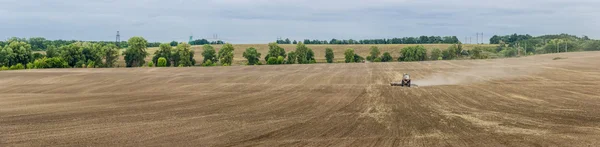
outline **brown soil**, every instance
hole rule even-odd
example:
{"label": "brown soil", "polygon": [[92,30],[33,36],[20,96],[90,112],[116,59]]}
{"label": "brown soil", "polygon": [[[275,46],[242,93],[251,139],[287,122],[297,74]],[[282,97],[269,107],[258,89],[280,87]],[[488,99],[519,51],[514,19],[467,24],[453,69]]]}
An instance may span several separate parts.
{"label": "brown soil", "polygon": [[[106,69],[61,69],[6,71],[0,71],[0,146],[600,146],[600,52],[579,52],[497,60],[479,60],[387,63],[324,64],[302,65],[165,68]],[[410,73],[414,84],[424,83],[416,87],[390,87],[389,82],[398,81],[405,72]],[[551,60],[558,56],[566,59]]]}

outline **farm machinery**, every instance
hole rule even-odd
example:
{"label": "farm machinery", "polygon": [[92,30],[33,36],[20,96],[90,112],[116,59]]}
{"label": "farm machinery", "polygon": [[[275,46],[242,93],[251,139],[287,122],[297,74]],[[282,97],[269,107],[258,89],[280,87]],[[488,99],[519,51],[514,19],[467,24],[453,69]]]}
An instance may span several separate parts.
{"label": "farm machinery", "polygon": [[410,75],[406,73],[404,73],[401,82],[391,82],[390,85],[393,86],[400,86],[405,87],[403,86],[411,87],[411,85],[414,86],[418,86],[414,84],[411,84],[411,82]]}

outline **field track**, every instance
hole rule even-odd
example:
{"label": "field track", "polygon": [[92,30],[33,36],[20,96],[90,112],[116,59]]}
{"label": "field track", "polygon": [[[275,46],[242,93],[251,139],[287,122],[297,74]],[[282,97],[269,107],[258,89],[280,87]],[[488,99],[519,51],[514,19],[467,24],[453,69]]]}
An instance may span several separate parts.
{"label": "field track", "polygon": [[[478,60],[376,63],[214,67],[106,69],[60,69],[0,71],[0,146],[583,146],[600,146],[600,52],[578,52],[562,54],[550,54],[526,57],[494,60]],[[389,86],[389,82],[400,80],[402,73],[410,73],[417,87],[410,88]],[[553,60],[554,56],[566,59]]]}

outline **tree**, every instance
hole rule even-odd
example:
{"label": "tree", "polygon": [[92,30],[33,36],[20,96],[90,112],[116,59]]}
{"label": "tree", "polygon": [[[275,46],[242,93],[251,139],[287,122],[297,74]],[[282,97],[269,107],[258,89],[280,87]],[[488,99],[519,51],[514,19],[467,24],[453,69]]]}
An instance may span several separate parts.
{"label": "tree", "polygon": [[290,40],[287,38],[285,40],[285,44],[291,44]]}
{"label": "tree", "polygon": [[128,40],[128,46],[129,46],[123,54],[125,56],[126,66],[127,67],[139,67],[143,66],[145,62],[145,57],[149,54],[146,52],[147,44],[147,40],[146,40],[142,37],[133,37]]}
{"label": "tree", "polygon": [[5,57],[0,57],[0,60],[4,60],[5,61],[0,61],[2,65],[7,66],[15,65],[21,63],[21,65],[26,64],[32,61],[33,61],[33,57],[31,49],[31,45],[27,44],[26,42],[18,41],[13,41],[9,40],[9,44],[4,47],[1,52],[3,52],[4,53],[0,53],[0,56],[4,56]]}
{"label": "tree", "polygon": [[224,44],[222,48],[219,50],[218,55],[218,60],[221,64],[222,65],[227,66],[232,64],[234,56],[233,52],[234,50],[234,48],[232,44],[227,43],[225,44]]}
{"label": "tree", "polygon": [[[168,44],[172,47],[179,45],[178,44],[178,42],[174,41],[173,41]],[[161,45],[162,45],[162,44],[161,43]],[[159,44],[159,46],[160,46],[160,45]]]}
{"label": "tree", "polygon": [[288,57],[286,63],[289,64],[295,64],[297,59],[297,57],[295,51],[292,51],[288,53]]}
{"label": "tree", "polygon": [[297,44],[298,43],[295,39],[293,42],[293,44]]}
{"label": "tree", "polygon": [[265,61],[266,60],[270,57],[276,57],[281,56],[285,58],[287,56],[284,48],[282,48],[276,43],[270,43],[268,44],[269,48],[268,53],[265,57]]}
{"label": "tree", "polygon": [[344,52],[345,58],[345,63],[350,63],[355,61],[354,58],[355,60],[354,56],[355,54],[353,49],[348,49]]}
{"label": "tree", "polygon": [[204,63],[209,60],[212,62],[218,62],[216,53],[215,49],[210,45],[206,44],[203,46],[203,50],[202,54],[203,58],[203,62],[201,63]]}
{"label": "tree", "polygon": [[243,57],[247,59],[248,61],[248,65],[254,65],[258,64],[260,59],[261,53],[258,53],[256,49],[252,47],[248,48],[247,48],[245,52],[243,52]]}
{"label": "tree", "polygon": [[106,67],[114,67],[116,64],[119,57],[119,50],[117,46],[113,44],[108,44],[103,47],[102,48],[100,52],[101,54],[101,59],[105,60],[104,61],[103,66]]}
{"label": "tree", "polygon": [[327,61],[327,63],[333,63],[334,55],[333,50],[330,48],[326,48],[325,53],[325,57]]}
{"label": "tree", "polygon": [[102,63],[102,57],[101,59],[102,53],[99,52],[102,50],[102,44],[96,43],[91,43],[85,42],[81,44],[82,47],[83,61],[88,61],[85,63],[92,61],[96,63]]}
{"label": "tree", "polygon": [[169,67],[167,65],[168,61],[167,63],[168,60],[164,57],[160,57],[157,61],[159,61],[157,63],[157,67]]}
{"label": "tree", "polygon": [[[154,66],[154,62],[153,61],[149,61],[147,65],[149,67],[153,67]],[[88,67],[89,67],[89,66],[88,65]]]}
{"label": "tree", "polygon": [[388,62],[393,60],[393,59],[390,53],[388,52],[384,52],[382,57],[381,58],[381,62]]}
{"label": "tree", "polygon": [[373,61],[374,59],[379,57],[380,53],[379,49],[375,46],[371,46],[370,49],[371,49],[370,54],[370,56],[367,56],[367,60],[369,61]]}
{"label": "tree", "polygon": [[44,57],[46,56],[40,53],[36,53],[38,52],[32,54],[33,59],[31,60],[33,60],[39,59]]}
{"label": "tree", "polygon": [[50,45],[46,51],[46,57],[50,58],[54,57],[58,57],[60,56],[60,52],[59,54],[57,47],[56,49],[56,46]]}
{"label": "tree", "polygon": [[167,60],[165,67],[170,67],[171,65],[171,60],[170,60],[172,55],[171,55],[173,51],[171,44],[168,44],[164,43],[166,44],[161,44],[159,45],[159,49],[154,52],[154,56],[152,57],[152,61],[155,63],[159,63],[158,60],[159,58],[163,58]]}
{"label": "tree", "polygon": [[302,43],[298,43],[296,47],[296,51],[295,51],[297,59],[297,62],[300,64],[306,64],[310,63],[310,61],[308,57],[308,51],[309,49]]}
{"label": "tree", "polygon": [[[596,40],[592,40],[594,41],[586,41],[583,45],[583,49],[586,51],[596,51],[600,50],[600,41]],[[587,37],[586,35],[585,37]]]}
{"label": "tree", "polygon": [[441,50],[437,48],[436,48],[432,50],[431,53],[430,59],[432,60],[436,60],[440,57],[442,56]]}
{"label": "tree", "polygon": [[365,59],[365,58],[357,54],[354,54],[354,62],[359,63],[359,62],[363,62]]}
{"label": "tree", "polygon": [[309,62],[307,63],[316,63],[316,61],[314,57],[314,53],[312,49],[308,48],[307,55],[307,59],[305,59]]}
{"label": "tree", "polygon": [[398,61],[423,61],[427,59],[427,55],[426,57],[427,51],[424,46],[420,45],[417,46],[411,46],[402,48],[400,52],[401,56],[399,57]]}
{"label": "tree", "polygon": [[184,66],[182,67],[193,66],[195,65],[194,53],[192,49],[191,51],[191,45],[188,44],[184,42],[185,43],[182,43],[178,44],[175,50],[178,58],[179,59],[176,65],[180,66],[178,67]]}
{"label": "tree", "polygon": [[81,63],[81,61],[85,62],[85,59],[83,55],[82,56],[82,51],[80,46],[76,44],[71,44],[69,45],[60,47],[59,49],[60,51],[60,57],[66,61],[70,67],[74,67],[79,66],[82,64],[76,65],[79,63]]}
{"label": "tree", "polygon": [[456,58],[457,56],[456,51],[457,53],[457,47],[454,45],[450,45],[452,46],[449,46],[446,50],[442,51],[442,56],[444,60],[451,60]]}

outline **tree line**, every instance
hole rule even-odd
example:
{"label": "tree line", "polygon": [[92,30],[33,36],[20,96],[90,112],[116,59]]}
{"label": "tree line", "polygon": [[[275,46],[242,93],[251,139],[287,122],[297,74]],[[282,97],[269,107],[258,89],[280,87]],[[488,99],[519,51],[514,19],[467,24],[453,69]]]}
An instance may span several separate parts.
{"label": "tree line", "polygon": [[305,39],[302,41],[291,41],[287,38],[284,40],[277,40],[276,43],[281,44],[296,44],[299,42],[306,44],[456,44],[460,42],[456,36],[443,36],[445,37],[437,36],[421,36],[419,37],[405,37],[401,38],[381,39],[372,39],[356,40],[352,39],[344,40],[332,39],[328,41],[326,40],[315,40]]}
{"label": "tree line", "polygon": [[[13,37],[8,39],[9,40],[25,42],[31,46],[31,51],[45,51],[51,48],[57,48],[63,46],[68,45],[79,42],[84,42],[105,44],[112,44],[117,45],[118,48],[129,48],[127,41],[116,42],[114,41],[90,41],[68,40],[48,40],[44,37],[40,37],[22,38]],[[224,44],[224,42],[219,40],[220,41],[209,41],[205,39],[198,39],[187,43],[193,45],[216,44]],[[159,47],[160,42],[147,42],[147,47]],[[0,46],[6,46],[8,43],[8,41],[0,41]],[[177,46],[178,42],[174,41],[170,42],[170,46]]]}
{"label": "tree line", "polygon": [[510,52],[514,52],[517,54],[529,55],[533,54],[556,53],[564,52],[585,51],[593,51],[600,50],[600,41],[591,39],[586,36],[579,37],[574,35],[566,34],[547,35],[535,36],[535,37],[528,34],[523,35],[521,34],[514,34],[510,35],[499,36],[495,35],[490,38],[490,43],[494,44],[498,44],[498,46],[495,50],[495,52],[499,52],[506,49],[513,50],[515,51],[507,51],[507,54],[513,54]]}

